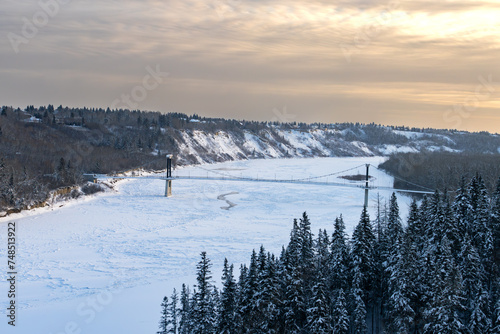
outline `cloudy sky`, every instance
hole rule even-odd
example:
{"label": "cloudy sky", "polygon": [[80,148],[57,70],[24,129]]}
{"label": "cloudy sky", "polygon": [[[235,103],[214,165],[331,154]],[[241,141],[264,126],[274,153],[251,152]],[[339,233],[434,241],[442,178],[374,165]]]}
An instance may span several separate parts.
{"label": "cloudy sky", "polygon": [[131,107],[143,110],[172,111],[240,119],[318,122],[356,122],[500,132],[500,2],[483,0],[449,1],[423,0],[408,1],[350,0],[206,0],[2,0],[0,7],[0,105],[20,106],[48,104],[95,107]]}

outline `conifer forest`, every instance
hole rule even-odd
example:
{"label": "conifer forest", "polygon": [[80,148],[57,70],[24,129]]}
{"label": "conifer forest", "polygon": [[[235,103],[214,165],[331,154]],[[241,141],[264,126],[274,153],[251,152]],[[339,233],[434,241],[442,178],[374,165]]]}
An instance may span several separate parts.
{"label": "conifer forest", "polygon": [[332,220],[333,234],[321,229],[315,236],[311,228],[311,222],[305,212],[299,220],[294,219],[288,245],[284,246],[279,256],[266,251],[264,245],[251,253],[249,265],[241,265],[238,276],[234,265],[225,260],[220,287],[214,283],[209,255],[203,252],[196,268],[196,284],[193,288],[185,285],[163,298],[158,334],[177,333],[183,334],[234,333],[289,333],[334,334],[367,333],[448,334],[465,333],[500,333],[500,180],[492,193],[488,192],[481,176],[475,176],[470,181],[463,178],[460,188],[452,195],[438,192],[419,201],[413,201],[406,222],[401,219],[395,194],[386,205],[379,204],[376,217],[369,217],[365,207],[350,238],[347,234],[342,216]]}

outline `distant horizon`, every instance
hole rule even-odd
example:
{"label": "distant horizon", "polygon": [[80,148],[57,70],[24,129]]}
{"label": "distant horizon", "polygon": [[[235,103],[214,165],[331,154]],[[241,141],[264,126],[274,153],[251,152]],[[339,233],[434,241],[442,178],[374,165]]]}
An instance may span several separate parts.
{"label": "distant horizon", "polygon": [[[308,125],[319,124],[331,125],[340,124],[347,124],[349,123],[354,124],[358,123],[362,125],[367,125],[374,124],[383,127],[405,128],[413,129],[418,129],[425,130],[427,129],[441,131],[456,131],[472,133],[479,133],[484,132],[493,135],[499,135],[499,132],[493,132],[485,130],[472,131],[461,129],[445,128],[427,127],[412,126],[404,124],[387,124],[372,122],[364,123],[366,122],[348,121],[335,121],[331,122],[317,121],[305,122],[307,121],[293,120],[288,122],[284,122],[277,120],[263,120],[243,118],[238,118],[218,116],[208,116],[201,113],[187,113],[180,111],[168,111],[131,109],[109,109],[113,111],[118,111],[120,110],[133,112],[133,111],[157,113],[163,114],[174,113],[184,114],[191,118],[196,115],[201,118],[206,118],[230,120],[252,122],[270,123],[275,122],[292,124],[293,123],[304,123]],[[56,109],[60,106],[71,109],[81,109],[85,108],[90,109],[100,109],[105,110],[110,107],[96,107],[78,106],[58,105],[50,103],[46,105],[38,105],[29,104],[23,107],[10,105],[2,105],[2,107],[7,107],[24,110],[28,106],[33,106],[34,108],[47,107],[51,104]]]}
{"label": "distant horizon", "polygon": [[381,0],[340,0],[333,3],[323,0],[256,0],[214,0],[209,2],[197,0],[125,0],[121,1],[63,0],[19,0],[3,2],[0,7],[5,14],[0,25],[0,100],[17,105],[45,105],[55,100],[67,105],[96,105],[107,107],[203,114],[212,117],[256,119],[261,121],[348,122],[387,124],[406,124],[411,127],[500,132],[500,70],[497,63],[500,50],[500,5],[486,0],[466,0],[441,3],[430,0],[401,1]]}

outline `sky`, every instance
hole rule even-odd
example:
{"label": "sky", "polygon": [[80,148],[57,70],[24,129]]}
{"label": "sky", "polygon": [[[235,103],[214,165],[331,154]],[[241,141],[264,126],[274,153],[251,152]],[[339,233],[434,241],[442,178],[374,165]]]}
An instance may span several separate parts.
{"label": "sky", "polygon": [[405,1],[331,0],[206,0],[2,0],[0,8],[0,105],[19,107],[53,104],[57,106],[119,108],[198,114],[202,116],[266,121],[297,122],[355,122],[485,131],[500,133],[500,1],[446,1],[424,0]]}

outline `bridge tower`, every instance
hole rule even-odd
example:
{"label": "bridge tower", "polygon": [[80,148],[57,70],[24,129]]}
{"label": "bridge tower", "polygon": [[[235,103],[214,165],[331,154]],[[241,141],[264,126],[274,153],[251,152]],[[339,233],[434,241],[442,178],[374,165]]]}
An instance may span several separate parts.
{"label": "bridge tower", "polygon": [[365,191],[364,204],[364,208],[366,208],[368,207],[368,203],[369,187],[369,168],[370,164],[366,164],[366,174]]}
{"label": "bridge tower", "polygon": [[171,197],[172,195],[172,155],[170,154],[168,155],[166,155],[167,161],[166,179],[165,192],[165,197]]}

